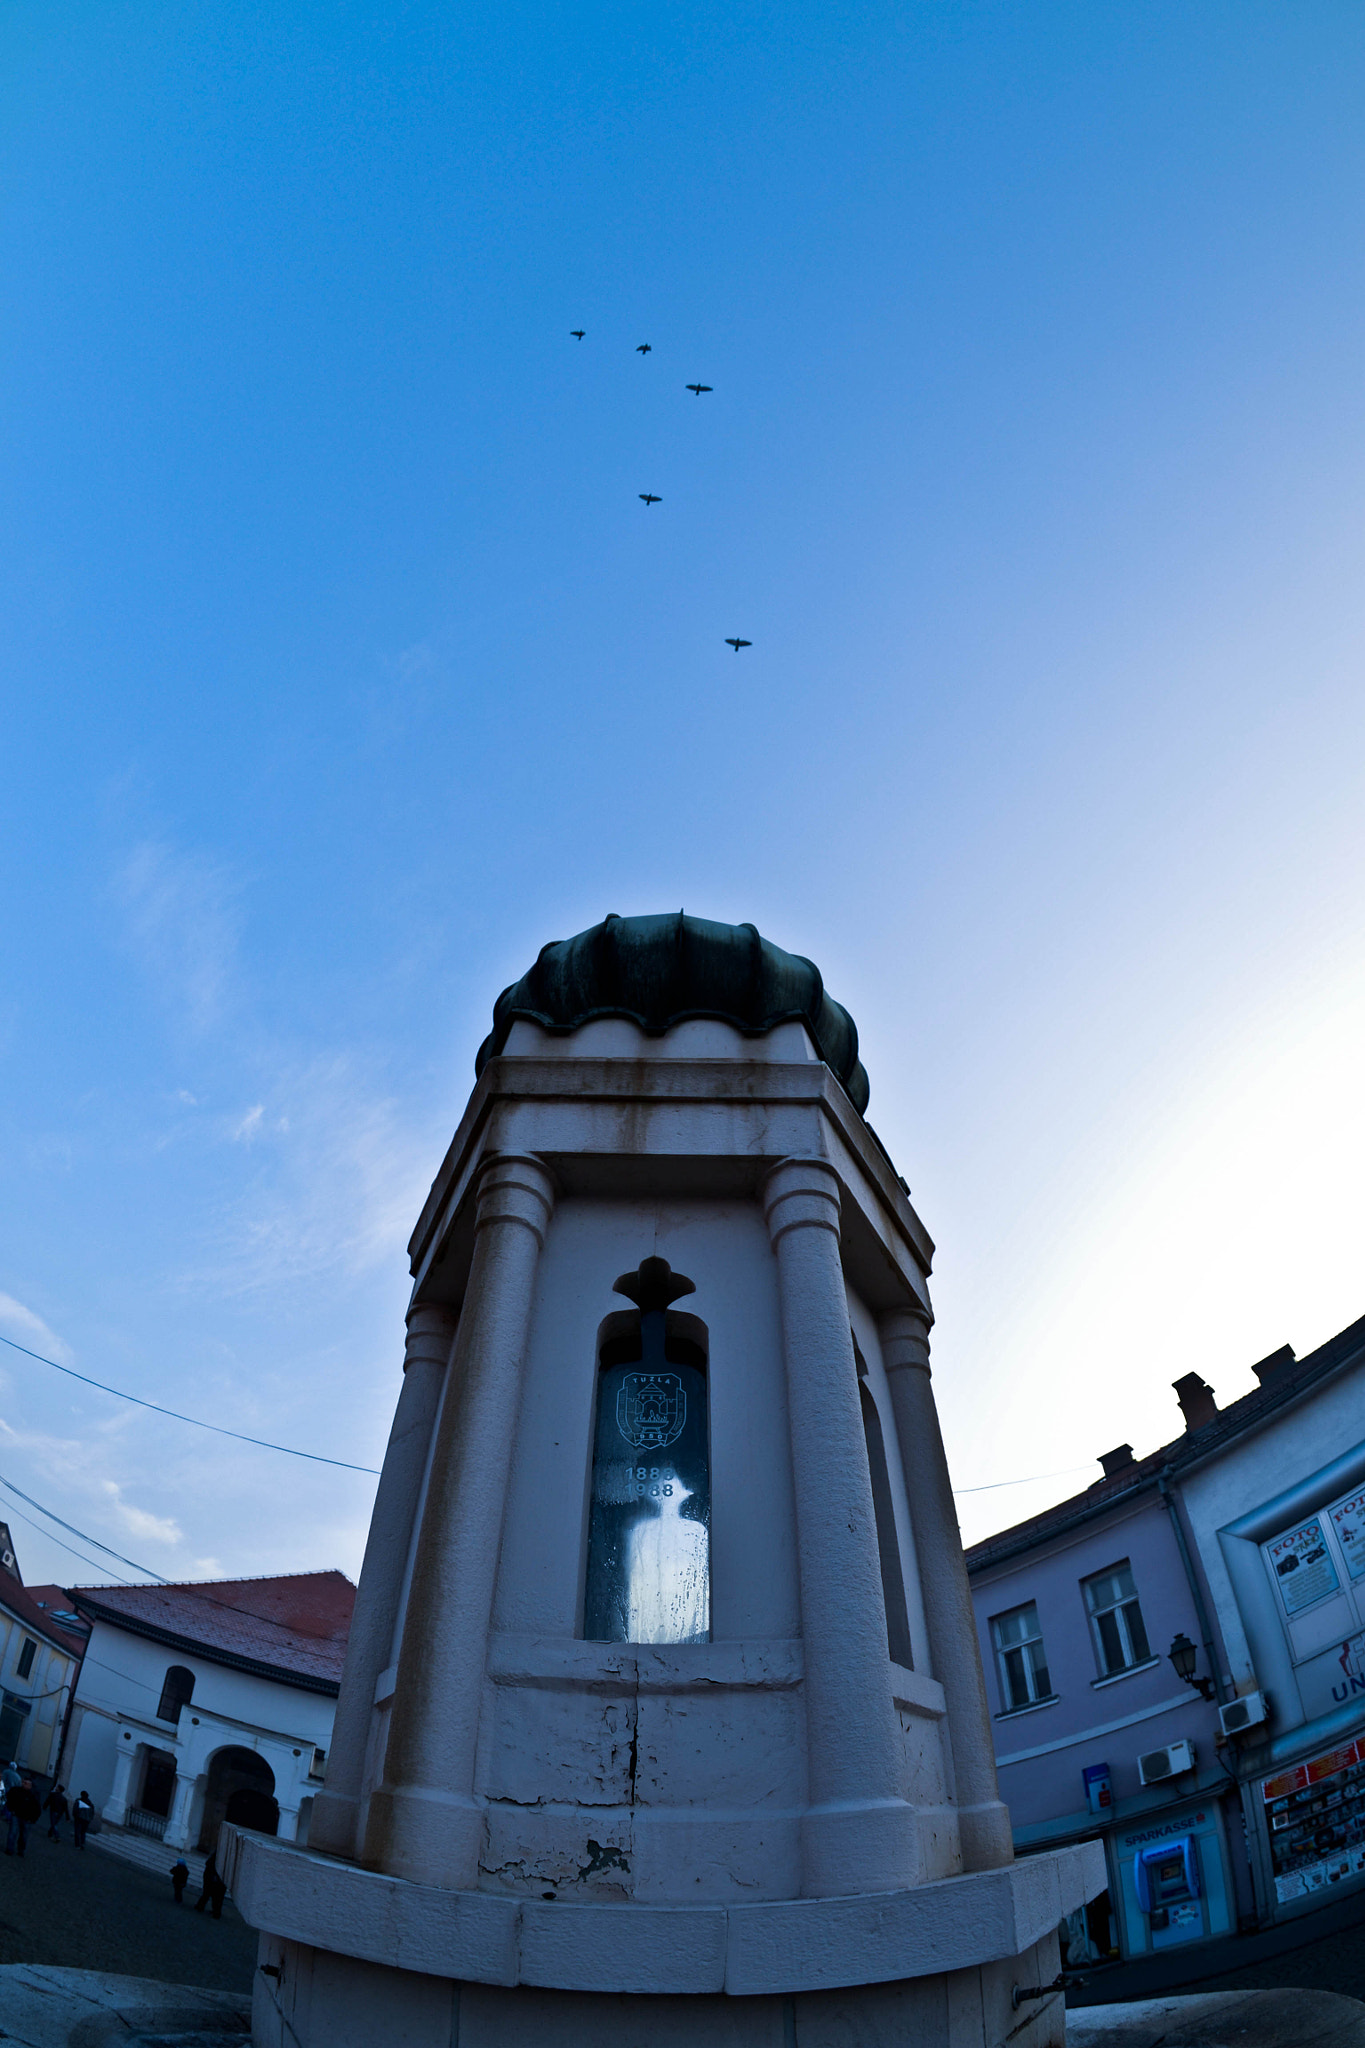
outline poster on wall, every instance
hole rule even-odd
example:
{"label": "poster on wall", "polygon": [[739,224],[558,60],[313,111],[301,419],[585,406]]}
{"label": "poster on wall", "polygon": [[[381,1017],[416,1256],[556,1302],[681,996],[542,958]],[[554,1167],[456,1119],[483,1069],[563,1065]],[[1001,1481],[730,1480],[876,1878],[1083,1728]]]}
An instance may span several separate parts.
{"label": "poster on wall", "polygon": [[1318,1756],[1261,1783],[1277,1900],[1282,1904],[1347,1880],[1365,1877],[1365,1742],[1356,1742]]}
{"label": "poster on wall", "polygon": [[1271,1540],[1265,1547],[1286,1613],[1292,1616],[1339,1590],[1339,1580],[1328,1550],[1320,1518],[1315,1517]]}
{"label": "poster on wall", "polygon": [[1337,1503],[1328,1511],[1350,1577],[1354,1580],[1365,1576],[1365,1489],[1360,1489],[1344,1500]]}

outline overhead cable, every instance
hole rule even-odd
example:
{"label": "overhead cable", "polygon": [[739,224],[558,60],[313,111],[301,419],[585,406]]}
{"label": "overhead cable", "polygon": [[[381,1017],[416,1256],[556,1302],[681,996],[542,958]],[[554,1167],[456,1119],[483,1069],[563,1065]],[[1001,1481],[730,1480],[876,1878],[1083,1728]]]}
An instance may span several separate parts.
{"label": "overhead cable", "polygon": [[94,1548],[128,1566],[135,1571],[164,1585],[170,1582],[151,1568],[130,1559],[66,1521],[28,1495],[0,1474],[0,1487],[24,1501],[44,1516]]}
{"label": "overhead cable", "polygon": [[995,1482],[986,1485],[951,1489],[955,1495],[971,1494],[1040,1481],[1068,1475],[1086,1469],[1095,1461],[1089,1460],[1085,1464],[1039,1475],[1029,1475],[1001,1482]]}
{"label": "overhead cable", "polygon": [[183,1414],[95,1380],[74,1370],[1,1334],[0,1342],[72,1378],[129,1403],[185,1423],[249,1444],[314,1462],[379,1477],[377,1468],[371,1468],[261,1439]]}

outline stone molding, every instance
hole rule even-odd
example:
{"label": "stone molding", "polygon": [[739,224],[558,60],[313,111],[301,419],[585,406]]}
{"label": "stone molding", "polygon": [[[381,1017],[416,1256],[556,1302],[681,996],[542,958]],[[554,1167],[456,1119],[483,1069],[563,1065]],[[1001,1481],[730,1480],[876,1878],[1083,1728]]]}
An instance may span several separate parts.
{"label": "stone molding", "polygon": [[1107,1883],[1102,1843],[1089,1842],[1040,1853],[1001,1868],[882,1894],[704,1907],[548,1902],[437,1887],[377,1873],[224,1824],[218,1863],[244,1920],[275,1937],[405,1971],[488,1984],[631,1994],[793,1994],[957,1971],[1023,1954]]}

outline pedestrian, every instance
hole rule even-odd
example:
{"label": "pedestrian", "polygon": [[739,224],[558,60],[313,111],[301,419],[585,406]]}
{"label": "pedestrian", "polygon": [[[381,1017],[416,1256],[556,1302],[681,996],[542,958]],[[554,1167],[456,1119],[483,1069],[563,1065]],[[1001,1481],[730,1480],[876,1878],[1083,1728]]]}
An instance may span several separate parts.
{"label": "pedestrian", "polygon": [[170,1874],[176,1905],[182,1903],[185,1889],[190,1873],[187,1863],[181,1858],[171,1867]]}
{"label": "pedestrian", "polygon": [[86,1832],[94,1817],[94,1808],[88,1792],[82,1789],[72,1807],[74,1844],[77,1849],[84,1849]]}
{"label": "pedestrian", "polygon": [[70,1810],[63,1785],[56,1783],[44,1803],[49,1819],[48,1837],[52,1840],[59,1840],[59,1826]]}
{"label": "pedestrian", "polygon": [[4,1806],[8,1817],[6,1854],[23,1857],[25,1853],[28,1827],[41,1819],[42,1804],[30,1778],[24,1777],[18,1787],[11,1787],[5,1794]]}
{"label": "pedestrian", "polygon": [[0,1801],[3,1801],[4,1793],[19,1786],[22,1781],[22,1776],[15,1762],[11,1760],[5,1763],[0,1770]]}
{"label": "pedestrian", "polygon": [[226,1885],[216,1869],[216,1852],[210,1854],[204,1869],[202,1890],[194,1910],[201,1913],[211,1903],[214,1919],[221,1919],[223,1902],[226,1896]]}

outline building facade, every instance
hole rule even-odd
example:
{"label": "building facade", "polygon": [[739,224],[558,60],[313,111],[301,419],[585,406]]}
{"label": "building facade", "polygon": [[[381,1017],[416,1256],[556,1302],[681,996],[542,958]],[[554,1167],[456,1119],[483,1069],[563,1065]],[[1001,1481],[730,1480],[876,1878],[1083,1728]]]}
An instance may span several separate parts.
{"label": "building facade", "polygon": [[0,1762],[14,1761],[21,1769],[43,1777],[55,1771],[67,1714],[81,1661],[83,1636],[76,1618],[66,1613],[64,1596],[53,1587],[24,1588],[8,1527],[0,1522]]}
{"label": "building facade", "polygon": [[1259,1388],[1224,1411],[1196,1373],[1175,1383],[1186,1426],[1181,1436],[1140,1460],[1126,1444],[1102,1457],[1103,1477],[1083,1493],[973,1547],[967,1558],[993,1716],[997,1764],[1019,1851],[1096,1838],[1106,1845],[1109,1891],[1063,1930],[1069,1961],[1078,1966],[1189,1951],[1189,1975],[1200,1974],[1199,1944],[1284,1921],[1365,1880],[1365,1321],[1299,1361],[1288,1346],[1255,1366]]}
{"label": "building facade", "polygon": [[313,1796],[321,1786],[355,1590],[340,1572],[224,1582],[73,1589],[70,1601],[91,1627],[67,1745],[65,1775],[69,1787],[87,1790],[106,1822],[160,1838],[173,1848],[212,1848],[223,1819],[288,1839],[306,1839]]}

